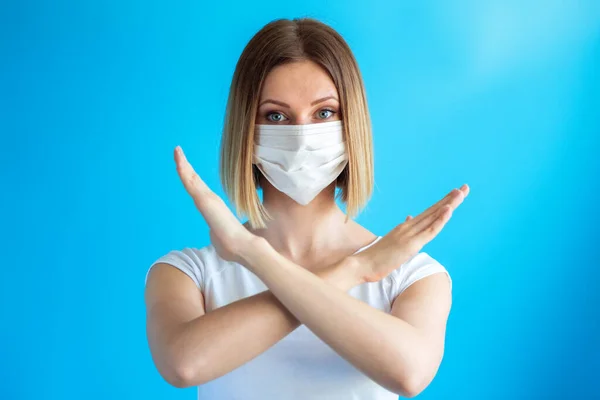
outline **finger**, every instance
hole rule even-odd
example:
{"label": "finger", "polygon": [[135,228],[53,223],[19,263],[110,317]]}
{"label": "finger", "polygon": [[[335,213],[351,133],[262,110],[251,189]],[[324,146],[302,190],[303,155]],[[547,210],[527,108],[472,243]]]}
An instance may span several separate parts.
{"label": "finger", "polygon": [[177,170],[186,190],[194,200],[195,205],[210,227],[220,232],[237,228],[239,222],[219,196],[214,193],[202,180],[187,160],[181,148],[178,145],[175,151],[175,160],[177,164]]}
{"label": "finger", "polygon": [[226,207],[225,205],[218,204],[220,199],[204,182],[196,172],[188,161],[181,147],[177,146],[175,150],[175,159],[177,166],[177,171],[186,190],[193,200],[197,208],[210,225],[212,218],[212,214],[220,212],[213,209],[216,207]]}
{"label": "finger", "polygon": [[429,226],[419,232],[415,237],[418,242],[420,246],[423,246],[437,236],[442,229],[450,219],[452,215],[453,210],[450,205],[445,205],[436,213],[434,218]]}
{"label": "finger", "polygon": [[[463,184],[459,189],[454,189],[442,200],[446,200],[438,203],[438,207],[442,207],[447,204],[451,205],[453,210],[457,208],[464,200],[469,193],[470,192],[470,188],[467,184]],[[432,214],[436,212],[436,210],[432,210]]]}
{"label": "finger", "polygon": [[408,215],[405,221],[408,221],[412,219],[413,217],[409,215]]}
{"label": "finger", "polygon": [[[454,188],[443,198],[420,214],[416,217],[411,220],[411,224],[414,226],[420,223],[422,220],[432,216],[439,210],[439,208],[445,205],[454,200],[458,197],[463,197],[463,193],[461,190]],[[411,226],[411,231],[413,228]]]}
{"label": "finger", "polygon": [[[456,188],[449,192],[446,196],[431,207],[425,211],[423,216],[426,217],[438,211],[440,207],[442,207],[447,204],[452,205],[454,210],[459,204],[461,204],[469,193],[470,192],[470,188],[467,184],[463,184],[460,188],[456,189]],[[455,202],[458,198],[461,201]],[[462,197],[460,196],[462,193]]]}
{"label": "finger", "polygon": [[426,229],[438,218],[439,214],[444,207],[450,207],[451,211],[454,211],[464,200],[464,194],[461,190],[455,189],[457,190],[451,198],[447,199],[446,203],[440,206],[435,212],[430,212],[428,216],[421,217],[421,215],[417,216],[418,221],[414,222],[410,228],[410,232],[413,234],[417,234]]}
{"label": "finger", "polygon": [[177,146],[175,150],[175,160],[179,176],[186,190],[194,200],[198,200],[203,196],[212,192],[195,171],[192,166],[188,161],[183,151],[180,146]]}

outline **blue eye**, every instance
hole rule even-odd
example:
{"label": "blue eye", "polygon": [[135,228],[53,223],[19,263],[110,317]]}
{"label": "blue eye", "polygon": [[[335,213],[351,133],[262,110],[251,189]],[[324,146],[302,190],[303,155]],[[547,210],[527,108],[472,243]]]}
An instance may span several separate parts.
{"label": "blue eye", "polygon": [[[287,120],[287,118],[281,112],[277,112],[267,112],[265,115],[265,119],[270,122],[281,122]],[[331,118],[337,112],[331,109],[322,109],[317,112],[317,118],[323,120]]]}
{"label": "blue eye", "polygon": [[335,111],[328,109],[323,109],[318,112],[319,119],[326,119],[330,117],[334,114],[335,114]]}
{"label": "blue eye", "polygon": [[[266,115],[266,119],[272,122],[279,122],[283,120],[284,119],[283,114],[282,114],[278,112],[272,112],[274,113],[269,113]],[[277,117],[275,118],[270,118],[272,117]]]}

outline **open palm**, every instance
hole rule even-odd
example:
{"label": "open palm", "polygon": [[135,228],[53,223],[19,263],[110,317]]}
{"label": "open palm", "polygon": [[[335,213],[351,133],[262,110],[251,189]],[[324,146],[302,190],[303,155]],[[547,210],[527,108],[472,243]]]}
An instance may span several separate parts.
{"label": "open palm", "polygon": [[373,282],[381,280],[421,250],[423,246],[435,238],[449,220],[453,212],[464,200],[470,190],[469,186],[465,184],[459,189],[453,189],[443,198],[415,218],[409,217],[402,223],[397,226],[374,245],[356,255],[363,266],[363,279],[368,282]]}
{"label": "open palm", "polygon": [[174,152],[174,156],[179,176],[186,190],[193,200],[197,208],[200,212],[209,226],[211,242],[221,257],[226,260],[231,261],[242,262],[239,258],[240,248],[256,237],[244,227],[219,196],[214,193],[202,180],[187,160],[181,148],[177,146]]}

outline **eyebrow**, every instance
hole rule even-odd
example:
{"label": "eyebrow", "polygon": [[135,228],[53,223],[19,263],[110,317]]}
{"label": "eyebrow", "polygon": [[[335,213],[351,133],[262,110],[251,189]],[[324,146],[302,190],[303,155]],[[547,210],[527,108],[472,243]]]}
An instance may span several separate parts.
{"label": "eyebrow", "polygon": [[[270,99],[267,99],[260,103],[259,107],[266,103],[271,103],[282,106],[283,107],[290,108],[290,105],[286,103]],[[316,100],[311,103],[311,106],[325,101],[326,100],[333,99],[339,102],[339,101],[335,96],[331,95],[330,96],[324,97]]]}

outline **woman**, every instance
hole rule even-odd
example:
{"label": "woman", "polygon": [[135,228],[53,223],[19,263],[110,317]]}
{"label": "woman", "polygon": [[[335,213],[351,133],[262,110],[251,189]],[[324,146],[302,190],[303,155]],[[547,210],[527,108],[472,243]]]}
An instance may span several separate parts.
{"label": "woman", "polygon": [[[181,181],[210,228],[211,244],[199,249],[174,250],[156,260],[149,269],[146,282],[147,334],[154,362],[164,379],[178,387],[198,386],[198,399],[395,399],[399,395],[411,397],[422,391],[434,377],[442,358],[446,323],[451,304],[451,281],[445,267],[420,249],[437,235],[469,191],[468,185],[454,190],[417,217],[409,217],[384,237],[377,236],[351,219],[366,204],[373,187],[373,164],[370,124],[363,82],[355,60],[345,41],[331,27],[313,19],[275,20],[261,29],[246,46],[236,66],[228,102],[221,151],[221,176],[226,191],[238,212],[249,217],[242,225],[221,199],[206,186],[177,146],[174,157]],[[347,209],[347,215],[336,205],[336,187]],[[258,198],[257,187],[263,190],[263,202]]]}

